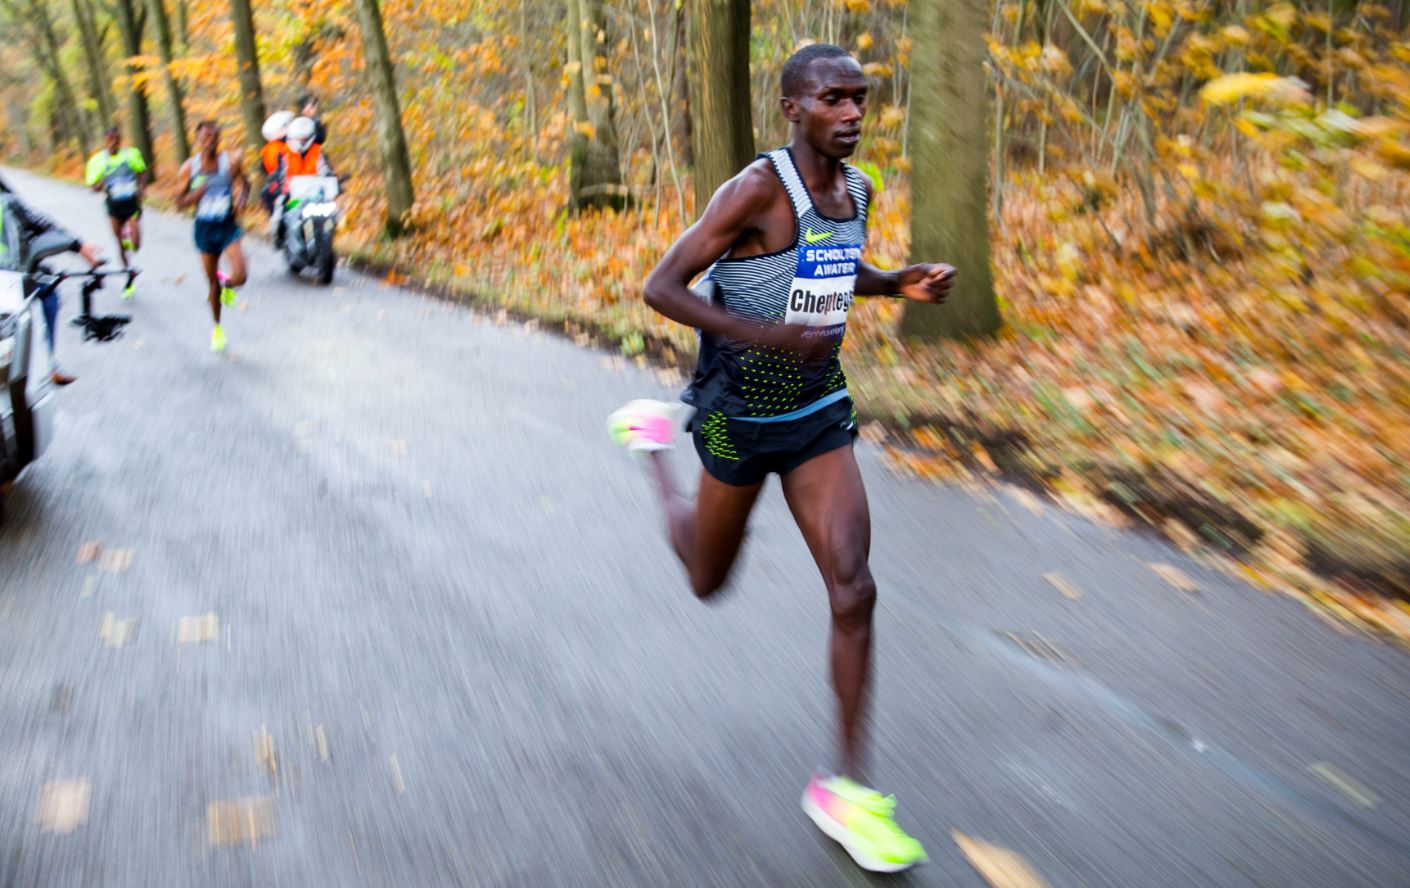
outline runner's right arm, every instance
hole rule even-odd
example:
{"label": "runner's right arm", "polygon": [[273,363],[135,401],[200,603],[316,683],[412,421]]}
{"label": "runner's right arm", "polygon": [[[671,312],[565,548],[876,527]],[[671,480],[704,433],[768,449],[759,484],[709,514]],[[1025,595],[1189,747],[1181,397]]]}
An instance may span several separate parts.
{"label": "runner's right arm", "polygon": [[722,306],[709,304],[690,291],[689,283],[749,233],[759,231],[763,219],[780,195],[777,177],[762,165],[752,164],[717,190],[700,219],[679,237],[647,278],[643,296],[648,305],[664,316],[679,323],[734,340],[790,350],[808,355],[820,353],[832,346],[822,338],[805,335],[809,329],[802,325],[764,325],[731,315]]}
{"label": "runner's right arm", "polygon": [[191,178],[190,159],[182,164],[177,175],[177,181],[182,184],[176,199],[176,206],[181,209],[193,206],[199,201],[205,190],[205,185],[197,189],[190,189]]}

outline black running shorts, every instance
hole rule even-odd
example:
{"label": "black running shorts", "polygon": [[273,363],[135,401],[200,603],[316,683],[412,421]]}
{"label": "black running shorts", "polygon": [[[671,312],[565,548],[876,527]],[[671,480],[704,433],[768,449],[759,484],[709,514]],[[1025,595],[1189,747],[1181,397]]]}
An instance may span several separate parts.
{"label": "black running shorts", "polygon": [[717,480],[733,486],[748,486],[761,482],[770,473],[786,475],[812,458],[852,443],[857,435],[857,425],[853,402],[848,397],[799,419],[776,422],[757,422],[728,417],[716,411],[698,411],[687,426],[692,433],[696,450],[706,471]]}
{"label": "black running shorts", "polygon": [[140,204],[136,198],[117,200],[108,199],[106,203],[109,216],[121,222],[125,222],[132,217],[140,215]]}

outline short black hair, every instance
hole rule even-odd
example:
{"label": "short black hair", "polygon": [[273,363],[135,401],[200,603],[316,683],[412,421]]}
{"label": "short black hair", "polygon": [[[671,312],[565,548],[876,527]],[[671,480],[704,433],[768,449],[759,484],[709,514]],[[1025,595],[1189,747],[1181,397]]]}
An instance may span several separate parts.
{"label": "short black hair", "polygon": [[111,125],[106,128],[104,133],[105,137],[110,136],[121,136],[121,129],[116,125]]}
{"label": "short black hair", "polygon": [[318,97],[311,93],[305,93],[298,98],[298,106],[302,111],[302,108],[310,104],[318,105]]}
{"label": "short black hair", "polygon": [[204,119],[197,124],[196,128],[196,132],[199,132],[204,129],[211,129],[220,130],[220,125],[215,119]]}
{"label": "short black hair", "polygon": [[842,47],[831,44],[813,43],[802,47],[792,54],[783,65],[780,82],[782,96],[797,97],[807,90],[811,82],[810,68],[813,62],[821,59],[842,58],[851,58],[850,53]]}

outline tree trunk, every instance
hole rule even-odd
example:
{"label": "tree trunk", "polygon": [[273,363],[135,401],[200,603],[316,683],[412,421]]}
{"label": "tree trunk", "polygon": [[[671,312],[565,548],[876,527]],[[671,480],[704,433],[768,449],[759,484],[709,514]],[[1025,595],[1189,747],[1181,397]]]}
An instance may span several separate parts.
{"label": "tree trunk", "polygon": [[176,39],[183,55],[189,51],[190,42],[189,21],[189,7],[188,0],[176,0]]}
{"label": "tree trunk", "polygon": [[62,117],[69,121],[68,126],[72,128],[70,135],[75,138],[84,154],[88,153],[92,143],[92,134],[89,129],[87,118],[77,100],[62,64],[59,43],[46,4],[37,0],[29,0],[29,12],[31,24],[37,29],[41,51],[41,61],[54,84],[58,100],[62,107],[58,109]]}
{"label": "tree trunk", "polygon": [[72,11],[80,33],[91,91],[98,106],[104,128],[115,121],[115,101],[112,93],[106,58],[95,20],[90,0],[71,0]]}
{"label": "tree trunk", "polygon": [[355,0],[363,41],[364,67],[371,82],[377,113],[377,132],[382,155],[387,203],[386,233],[394,238],[406,232],[406,218],[414,202],[414,195],[411,168],[396,92],[394,71],[387,44],[378,0]]}
{"label": "tree trunk", "polygon": [[1001,323],[994,292],[989,257],[987,198],[989,100],[984,67],[989,4],[983,0],[912,0],[910,10],[914,45],[930,49],[912,56],[912,258],[954,264],[960,273],[944,307],[907,302],[902,327],[904,335],[929,340],[984,335],[996,331]]}
{"label": "tree trunk", "polygon": [[566,0],[569,26],[569,106],[574,118],[574,130],[570,138],[570,205],[575,211],[588,207],[621,209],[626,204],[627,190],[622,183],[615,126],[614,83],[599,52],[599,36],[605,34],[600,3],[595,0]]}
{"label": "tree trunk", "polygon": [[262,90],[254,26],[250,0],[231,0],[231,14],[234,27],[241,96],[241,106],[248,145],[258,147],[262,142],[262,125],[265,118],[265,107]]}
{"label": "tree trunk", "polygon": [[751,21],[751,0],[689,0],[688,30],[689,106],[697,215],[702,213],[717,188],[750,163],[755,153],[750,95],[749,45]]}
{"label": "tree trunk", "polygon": [[173,130],[173,141],[178,157],[178,162],[183,162],[192,154],[185,121],[183,91],[172,70],[173,53],[171,35],[164,0],[146,0],[148,14],[153,25],[159,56],[162,62],[164,79],[167,88],[171,126]]}
{"label": "tree trunk", "polygon": [[[150,115],[145,88],[134,82],[130,87],[128,98],[128,120],[129,136],[132,142],[142,153],[151,175],[155,178],[157,169],[152,137]],[[141,55],[141,50],[143,23],[133,5],[134,0],[113,0],[113,10],[123,42],[124,57],[128,59]],[[137,73],[125,64],[126,71],[129,75]]]}

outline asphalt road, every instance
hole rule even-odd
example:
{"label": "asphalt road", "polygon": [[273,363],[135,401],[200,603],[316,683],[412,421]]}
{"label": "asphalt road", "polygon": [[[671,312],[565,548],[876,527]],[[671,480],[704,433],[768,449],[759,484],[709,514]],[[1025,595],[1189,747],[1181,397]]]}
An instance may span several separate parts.
{"label": "asphalt road", "polygon": [[[65,324],[60,357],[81,381],[60,393],[56,443],[14,489],[0,533],[0,886],[849,886],[872,882],[802,816],[797,799],[810,770],[832,757],[832,708],[825,670],[827,610],[819,579],[774,485],[764,496],[736,586],[718,606],[693,601],[669,553],[644,473],[608,443],[602,419],[629,397],[669,397],[673,389],[648,369],[341,270],[332,289],[289,278],[268,246],[249,242],[252,277],[228,323],[229,354],[214,357],[189,221],[149,211],[140,288],[126,336],[110,344],[85,343]],[[1152,540],[1093,525],[1049,507],[1036,514],[1003,489],[987,497],[895,476],[863,445],[875,530],[873,569],[879,583],[874,779],[900,799],[900,821],[928,844],[934,862],[890,884],[983,886],[951,831],[1010,849],[1057,886],[1407,886],[1410,877],[1410,656],[1375,641],[1340,633],[1288,599],[1241,586]],[[98,195],[7,169],[20,194],[80,233],[110,247]],[[1147,565],[1171,563],[1197,582],[1196,593],[1174,588]],[[674,461],[682,476],[698,469],[688,448]],[[1059,572],[1077,598],[1043,579]],[[99,310],[118,310],[113,286]]]}

